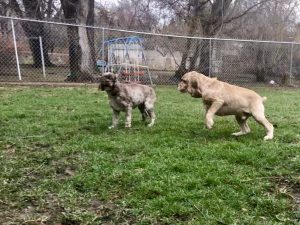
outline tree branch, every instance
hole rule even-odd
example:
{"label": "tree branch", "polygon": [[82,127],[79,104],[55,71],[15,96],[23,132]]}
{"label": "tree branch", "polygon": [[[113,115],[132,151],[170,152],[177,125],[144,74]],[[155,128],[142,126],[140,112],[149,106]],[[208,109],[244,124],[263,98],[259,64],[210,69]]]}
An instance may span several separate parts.
{"label": "tree branch", "polygon": [[273,1],[271,0],[264,0],[262,1],[257,3],[251,6],[242,13],[241,14],[236,16],[224,21],[224,23],[228,23],[232,22],[232,21],[240,18],[244,16],[250,11],[257,6],[260,5],[264,4],[269,1]]}
{"label": "tree branch", "polygon": [[14,10],[17,15],[17,16],[22,18],[23,16],[23,12],[20,7],[17,1],[18,0],[11,0],[9,5],[10,5],[13,10]]}

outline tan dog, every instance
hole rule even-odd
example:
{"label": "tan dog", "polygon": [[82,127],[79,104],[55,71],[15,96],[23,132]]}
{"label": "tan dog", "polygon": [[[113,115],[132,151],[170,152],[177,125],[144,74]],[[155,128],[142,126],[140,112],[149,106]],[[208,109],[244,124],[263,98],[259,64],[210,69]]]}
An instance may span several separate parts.
{"label": "tan dog", "polygon": [[154,104],[156,100],[156,97],[154,89],[148,86],[139,84],[124,84],[120,83],[117,79],[117,75],[112,73],[105,73],[100,79],[100,83],[99,87],[102,91],[106,91],[108,95],[110,105],[113,111],[112,125],[108,128],[112,129],[118,125],[119,117],[119,113],[122,111],[126,113],[125,125],[126,129],[131,127],[132,115],[132,109],[138,107],[142,115],[142,119],[144,122],[148,116],[150,119],[149,127],[153,126],[155,121]]}
{"label": "tan dog", "polygon": [[178,85],[178,90],[183,93],[188,92],[193,97],[198,98],[202,98],[206,110],[205,121],[207,129],[211,129],[214,123],[214,115],[221,116],[234,115],[240,127],[241,131],[231,134],[237,136],[243,135],[249,133],[250,129],[246,121],[252,115],[256,121],[265,127],[267,134],[264,138],[265,141],[273,138],[273,125],[265,118],[263,101],[266,100],[266,97],[262,97],[255,92],[251,90],[219,81],[215,78],[210,78],[202,74],[192,71],[194,72],[189,72],[184,75]]}

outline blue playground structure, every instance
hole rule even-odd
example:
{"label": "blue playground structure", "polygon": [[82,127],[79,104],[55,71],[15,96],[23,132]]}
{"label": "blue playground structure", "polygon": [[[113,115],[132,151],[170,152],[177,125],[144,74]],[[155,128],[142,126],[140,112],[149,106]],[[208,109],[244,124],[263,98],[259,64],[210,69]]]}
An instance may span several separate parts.
{"label": "blue playground structure", "polygon": [[143,39],[139,37],[135,36],[126,37],[118,38],[111,39],[104,42],[104,49],[100,49],[100,56],[104,57],[107,60],[99,60],[97,63],[98,66],[103,68],[104,72],[113,72],[119,74],[119,79],[128,82],[146,83],[149,82],[152,86],[152,80],[151,76],[145,55],[144,50],[143,44]]}

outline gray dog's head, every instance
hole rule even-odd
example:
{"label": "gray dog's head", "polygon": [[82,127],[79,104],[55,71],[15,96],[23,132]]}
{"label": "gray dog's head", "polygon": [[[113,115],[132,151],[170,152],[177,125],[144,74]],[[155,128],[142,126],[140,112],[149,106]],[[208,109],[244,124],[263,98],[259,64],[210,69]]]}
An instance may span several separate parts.
{"label": "gray dog's head", "polygon": [[103,91],[112,91],[114,88],[117,81],[117,75],[113,73],[109,72],[106,72],[108,73],[104,73],[101,77],[100,80],[99,89],[101,89]]}

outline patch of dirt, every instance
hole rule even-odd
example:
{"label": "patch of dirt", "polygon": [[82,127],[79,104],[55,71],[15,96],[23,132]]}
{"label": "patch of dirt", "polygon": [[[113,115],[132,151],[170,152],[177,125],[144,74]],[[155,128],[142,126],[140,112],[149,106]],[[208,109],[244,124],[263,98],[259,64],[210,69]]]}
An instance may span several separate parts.
{"label": "patch of dirt", "polygon": [[15,151],[16,149],[14,144],[7,144],[4,146],[4,150],[3,153],[4,151],[4,156],[7,158],[13,158],[15,154]]}
{"label": "patch of dirt", "polygon": [[68,179],[67,178],[75,175],[76,168],[71,166],[56,166],[56,170],[57,178],[60,180]]}
{"label": "patch of dirt", "polygon": [[22,224],[31,225],[44,224],[42,225],[54,224],[58,221],[57,216],[63,210],[59,207],[59,203],[57,197],[51,197],[46,196],[43,206],[37,204],[37,202],[32,202],[35,200],[24,201],[23,204],[18,206],[13,203],[7,205],[6,210],[0,211],[0,224],[3,225]]}
{"label": "patch of dirt", "polygon": [[97,199],[93,199],[90,203],[89,211],[91,211],[95,212],[98,217],[96,220],[99,221],[99,224],[107,225],[110,224],[133,224],[137,221],[136,217],[132,215],[131,210],[127,209],[123,209],[118,206],[111,201],[106,202]]}
{"label": "patch of dirt", "polygon": [[84,215],[90,214],[94,214],[93,224],[101,224],[105,225],[116,224],[133,224],[139,220],[131,213],[133,212],[129,209],[125,209],[116,204],[112,201],[108,201],[98,200],[97,198],[93,198],[88,202],[79,201],[80,197],[78,195],[78,204],[70,206],[62,199],[60,199],[58,195],[49,193],[40,201],[37,199],[29,199],[25,201],[14,203],[12,202],[5,204],[4,210],[0,209],[0,225],[7,225],[18,224],[35,225],[39,224],[46,225],[73,225],[86,224],[85,217]]}
{"label": "patch of dirt", "polygon": [[42,143],[38,142],[34,144],[34,149],[37,150],[50,150],[54,147],[50,144],[48,143]]}
{"label": "patch of dirt", "polygon": [[295,204],[296,202],[297,209],[300,213],[300,184],[299,184],[295,187],[293,187],[292,191],[292,195],[294,198]]}
{"label": "patch of dirt", "polygon": [[275,180],[278,185],[275,190],[277,192],[289,198],[295,203],[295,207],[297,211],[300,211],[300,176],[299,174],[297,181],[294,182],[288,179],[282,178],[283,177],[279,177]]}

